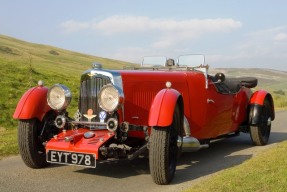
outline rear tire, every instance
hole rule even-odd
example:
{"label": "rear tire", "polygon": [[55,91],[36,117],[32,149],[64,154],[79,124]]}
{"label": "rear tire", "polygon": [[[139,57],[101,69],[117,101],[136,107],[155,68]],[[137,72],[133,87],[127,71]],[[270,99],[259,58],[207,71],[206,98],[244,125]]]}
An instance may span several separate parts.
{"label": "rear tire", "polygon": [[19,121],[18,134],[18,143],[20,154],[24,162],[28,167],[33,168],[41,168],[47,166],[45,149],[39,137],[43,128],[43,127],[40,122],[36,119],[30,119],[28,120],[21,120]]}
{"label": "rear tire", "polygon": [[260,118],[258,124],[254,126],[250,126],[250,135],[254,145],[259,146],[266,145],[268,142],[270,134],[271,128],[271,107],[268,101],[266,100],[265,99],[263,106],[262,113],[260,114]]}
{"label": "rear tire", "polygon": [[177,140],[180,135],[181,131],[180,130],[181,128],[179,107],[177,105],[173,117],[173,121],[171,126],[165,127],[153,127],[152,129],[149,148],[149,161],[150,171],[153,181],[157,184],[161,185],[170,183],[173,178],[175,173],[178,154],[180,151],[180,147],[177,146]]}

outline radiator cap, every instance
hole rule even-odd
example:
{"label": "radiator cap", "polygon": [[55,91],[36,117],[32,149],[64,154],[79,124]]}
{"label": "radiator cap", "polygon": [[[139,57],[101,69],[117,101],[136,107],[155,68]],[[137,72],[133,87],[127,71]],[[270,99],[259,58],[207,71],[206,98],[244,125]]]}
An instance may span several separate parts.
{"label": "radiator cap", "polygon": [[92,63],[92,68],[97,69],[102,69],[102,64],[95,62]]}

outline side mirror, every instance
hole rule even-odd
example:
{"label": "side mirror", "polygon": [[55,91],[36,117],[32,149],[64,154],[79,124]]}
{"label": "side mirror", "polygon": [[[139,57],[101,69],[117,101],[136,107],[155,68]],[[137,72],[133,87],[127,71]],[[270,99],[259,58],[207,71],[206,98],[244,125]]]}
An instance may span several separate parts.
{"label": "side mirror", "polygon": [[222,73],[216,73],[215,77],[216,83],[220,83],[225,81],[225,75]]}

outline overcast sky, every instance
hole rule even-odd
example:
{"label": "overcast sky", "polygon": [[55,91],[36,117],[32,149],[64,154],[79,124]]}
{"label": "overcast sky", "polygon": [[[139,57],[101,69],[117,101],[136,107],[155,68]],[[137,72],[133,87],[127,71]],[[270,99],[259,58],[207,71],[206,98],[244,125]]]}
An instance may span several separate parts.
{"label": "overcast sky", "polygon": [[287,0],[176,0],[82,0],[71,0],[67,1],[53,0],[46,1],[34,0],[17,1],[13,0],[0,0],[0,33],[34,43],[46,44],[66,49],[108,58],[112,58],[139,63],[143,56],[160,55],[174,58],[179,55],[193,53],[203,53],[206,57],[206,61],[212,68],[227,67],[269,68],[287,71]]}

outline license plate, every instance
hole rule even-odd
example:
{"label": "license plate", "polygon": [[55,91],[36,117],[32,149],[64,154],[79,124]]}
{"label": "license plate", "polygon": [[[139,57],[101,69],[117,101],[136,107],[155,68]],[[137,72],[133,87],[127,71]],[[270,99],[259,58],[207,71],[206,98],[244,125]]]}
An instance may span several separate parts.
{"label": "license plate", "polygon": [[95,168],[96,166],[96,159],[95,154],[79,153],[75,152],[61,151],[49,150],[47,153],[47,162],[61,164],[77,165],[82,166]]}

